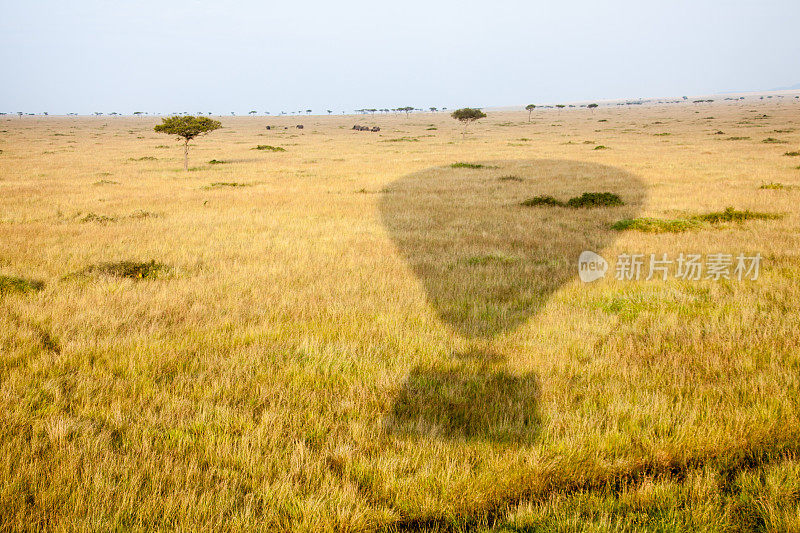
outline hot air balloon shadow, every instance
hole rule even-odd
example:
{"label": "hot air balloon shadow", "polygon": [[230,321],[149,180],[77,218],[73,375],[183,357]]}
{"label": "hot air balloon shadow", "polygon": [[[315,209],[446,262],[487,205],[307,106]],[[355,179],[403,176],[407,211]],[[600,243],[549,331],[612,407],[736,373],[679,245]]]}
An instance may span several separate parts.
{"label": "hot air balloon shadow", "polygon": [[[425,289],[428,299],[441,321],[474,346],[439,363],[413,368],[397,394],[391,411],[384,417],[384,427],[395,434],[522,442],[535,441],[540,423],[536,406],[539,388],[536,375],[514,375],[505,370],[506,357],[491,350],[491,340],[528,322],[560,287],[577,279],[579,255],[585,250],[600,252],[611,244],[618,233],[610,228],[615,220],[636,217],[647,196],[641,180],[622,169],[588,162],[548,159],[483,162],[470,168],[436,167],[405,176],[388,185],[380,205],[382,220],[398,250]],[[563,203],[586,192],[610,192],[619,196],[625,204],[611,207],[579,208],[554,205],[523,206],[524,200],[534,197],[551,197]]]}

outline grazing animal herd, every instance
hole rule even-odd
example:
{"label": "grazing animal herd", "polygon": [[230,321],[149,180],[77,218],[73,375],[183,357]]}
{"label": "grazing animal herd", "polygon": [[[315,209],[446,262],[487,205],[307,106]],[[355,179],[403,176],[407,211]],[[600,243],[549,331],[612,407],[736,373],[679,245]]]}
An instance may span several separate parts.
{"label": "grazing animal herd", "polygon": [[[380,127],[376,126],[370,127],[368,126],[354,125],[352,130],[360,131],[379,132],[381,131]],[[279,129],[277,126],[273,126],[267,125],[266,130]],[[296,125],[296,129],[304,129],[304,125]],[[283,129],[288,129],[288,127],[283,127]]]}
{"label": "grazing animal herd", "polygon": [[[354,125],[352,130],[360,131],[379,132],[381,131],[380,127],[376,126],[370,127],[368,126]],[[279,129],[277,126],[273,126],[267,125],[266,130]],[[297,125],[296,128],[299,129],[304,129],[304,125]],[[288,129],[288,127],[284,127],[283,129]]]}

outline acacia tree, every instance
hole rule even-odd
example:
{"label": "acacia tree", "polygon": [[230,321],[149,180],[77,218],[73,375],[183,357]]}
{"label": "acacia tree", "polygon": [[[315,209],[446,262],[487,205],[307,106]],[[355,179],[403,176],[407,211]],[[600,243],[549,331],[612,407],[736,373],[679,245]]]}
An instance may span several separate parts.
{"label": "acacia tree", "polygon": [[199,136],[220,128],[221,122],[206,117],[184,116],[176,116],[162,118],[162,123],[155,126],[154,131],[178,136],[184,139],[184,170],[188,172],[188,149],[189,141]]}
{"label": "acacia tree", "polygon": [[466,135],[467,128],[470,123],[486,117],[487,115],[479,109],[475,108],[462,108],[451,113],[451,116],[464,124],[464,130],[462,133],[462,137]]}
{"label": "acacia tree", "polygon": [[529,123],[531,120],[531,115],[536,106],[534,104],[530,104],[525,107],[525,108],[529,113]]}

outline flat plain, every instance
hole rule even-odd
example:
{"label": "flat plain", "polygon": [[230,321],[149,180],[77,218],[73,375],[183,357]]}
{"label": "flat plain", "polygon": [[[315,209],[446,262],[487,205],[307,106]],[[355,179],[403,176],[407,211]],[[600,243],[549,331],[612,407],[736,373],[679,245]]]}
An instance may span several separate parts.
{"label": "flat plain", "polygon": [[[0,132],[0,530],[99,530],[430,531],[800,531],[800,99],[785,98],[533,111],[489,111],[465,136],[447,113],[341,116],[221,117],[223,128],[193,142],[186,173],[179,142],[153,131],[156,117],[1,117]],[[587,248],[610,260],[624,254],[761,254],[759,279],[616,279],[613,272],[591,284],[578,280],[577,256]],[[613,192],[625,205],[593,208],[520,205],[538,195],[564,201],[588,192]],[[381,132],[353,131],[354,123],[381,127]]]}

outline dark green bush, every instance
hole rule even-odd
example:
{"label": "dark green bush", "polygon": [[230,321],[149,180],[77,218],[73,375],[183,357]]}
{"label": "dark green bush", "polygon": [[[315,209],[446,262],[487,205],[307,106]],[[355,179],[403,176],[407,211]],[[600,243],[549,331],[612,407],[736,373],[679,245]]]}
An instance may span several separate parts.
{"label": "dark green bush", "polygon": [[563,202],[562,202],[551,196],[547,195],[540,195],[523,201],[521,205],[529,207],[542,206],[564,206]]}
{"label": "dark green bush", "polygon": [[585,193],[578,197],[571,198],[566,204],[569,207],[583,208],[602,207],[612,207],[624,205],[624,203],[618,195],[607,192],[602,192],[600,193]]}

